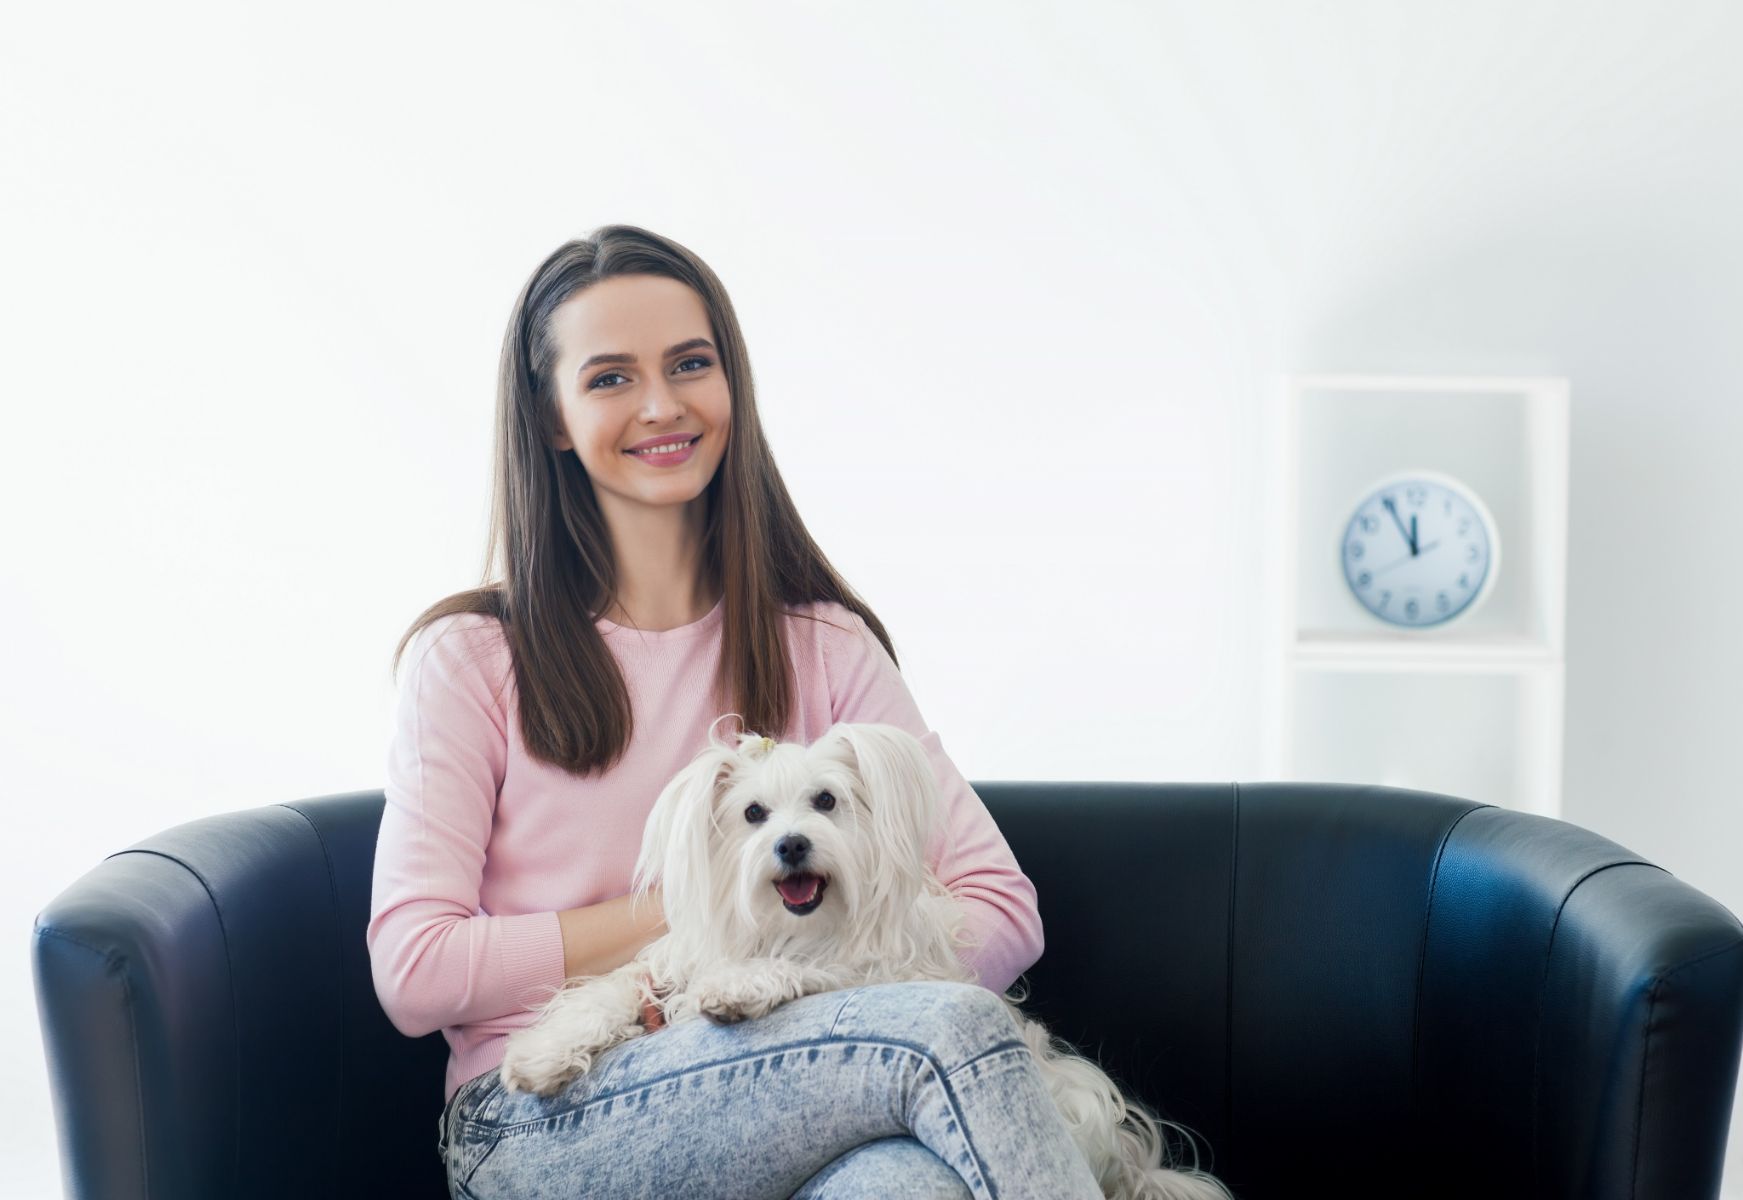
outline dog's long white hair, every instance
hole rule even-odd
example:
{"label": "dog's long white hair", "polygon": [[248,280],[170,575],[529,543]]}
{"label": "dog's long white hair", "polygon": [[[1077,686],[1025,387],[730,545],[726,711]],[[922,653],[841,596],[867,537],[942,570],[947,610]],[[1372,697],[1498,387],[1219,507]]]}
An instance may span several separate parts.
{"label": "dog's long white hair", "polygon": [[[923,752],[911,736],[893,726],[837,724],[809,747],[741,733],[733,744],[714,739],[663,790],[648,816],[632,885],[638,897],[658,881],[669,932],[661,949],[684,978],[718,961],[779,957],[841,977],[841,986],[922,978],[973,980],[955,949],[970,944],[957,903],[926,865],[930,839],[941,834],[936,786]],[[776,843],[795,838],[805,839],[804,871],[823,877],[830,900],[798,921],[790,918],[772,882],[786,873]]]}
{"label": "dog's long white hair", "polygon": [[[663,788],[647,819],[631,886],[637,903],[658,883],[668,931],[611,976],[569,984],[544,1007],[540,1026],[512,1035],[504,1079],[541,1090],[572,1074],[613,1041],[640,1034],[631,1014],[641,1003],[659,1003],[669,1024],[704,1016],[723,1021],[755,1016],[800,995],[873,983],[924,980],[978,981],[958,952],[971,946],[957,901],[932,871],[934,841],[946,835],[934,771],[920,742],[904,730],[885,724],[837,723],[809,746],[739,732],[731,742],[716,737]],[[1185,1132],[1125,1095],[1106,1073],[1006,998],[1007,1010],[1105,1196],[1128,1200],[1229,1200],[1225,1187],[1195,1166],[1166,1164],[1162,1125]]]}

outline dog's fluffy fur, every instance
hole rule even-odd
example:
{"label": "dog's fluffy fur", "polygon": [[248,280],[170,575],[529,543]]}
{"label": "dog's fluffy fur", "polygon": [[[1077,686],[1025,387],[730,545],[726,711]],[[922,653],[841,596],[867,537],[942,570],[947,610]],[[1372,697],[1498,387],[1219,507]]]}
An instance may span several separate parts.
{"label": "dog's fluffy fur", "polygon": [[[506,1087],[550,1096],[587,1070],[605,1049],[648,1032],[641,1022],[643,1005],[658,1005],[668,1025],[704,1017],[724,1023],[760,1016],[799,996],[874,983],[919,980],[976,981],[956,950],[967,943],[958,903],[927,866],[929,841],[944,831],[933,770],[919,741],[892,725],[839,723],[808,747],[741,733],[733,745],[716,738],[666,786],[651,809],[634,873],[633,894],[639,902],[658,881],[668,930],[620,968],[601,976],[571,979],[539,1010],[535,1022],[510,1036],[500,1074]],[[1163,1122],[1006,996],[1007,1010],[1105,1196],[1128,1200],[1228,1200],[1229,1192],[1205,1171],[1164,1164]],[[797,872],[821,876],[825,882],[810,910],[797,914],[774,883]]]}

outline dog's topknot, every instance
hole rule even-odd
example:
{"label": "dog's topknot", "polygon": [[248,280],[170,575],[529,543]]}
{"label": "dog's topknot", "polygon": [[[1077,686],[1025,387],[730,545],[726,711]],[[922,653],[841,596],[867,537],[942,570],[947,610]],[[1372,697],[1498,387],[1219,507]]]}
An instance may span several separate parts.
{"label": "dog's topknot", "polygon": [[742,717],[735,713],[726,713],[716,718],[709,728],[709,742],[722,749],[728,749],[755,760],[763,759],[773,751],[777,744],[775,739],[741,728],[730,739],[722,739],[714,730],[723,721],[730,717],[738,717],[742,726]]}

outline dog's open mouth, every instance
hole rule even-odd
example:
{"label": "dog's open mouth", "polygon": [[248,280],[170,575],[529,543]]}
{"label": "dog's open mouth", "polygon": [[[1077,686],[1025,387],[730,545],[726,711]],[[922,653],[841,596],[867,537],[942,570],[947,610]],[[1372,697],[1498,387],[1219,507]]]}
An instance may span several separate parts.
{"label": "dog's open mouth", "polygon": [[828,885],[828,880],[821,876],[810,873],[796,873],[774,881],[774,885],[782,897],[783,903],[789,912],[800,915],[809,913],[817,908]]}

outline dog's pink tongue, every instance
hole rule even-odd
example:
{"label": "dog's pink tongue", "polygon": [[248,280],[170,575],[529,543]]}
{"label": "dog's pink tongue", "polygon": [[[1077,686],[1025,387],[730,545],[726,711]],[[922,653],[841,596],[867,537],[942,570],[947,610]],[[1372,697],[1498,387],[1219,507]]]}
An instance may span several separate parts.
{"label": "dog's pink tongue", "polygon": [[777,881],[777,887],[784,900],[795,905],[807,903],[814,897],[820,882],[818,875],[800,874]]}

